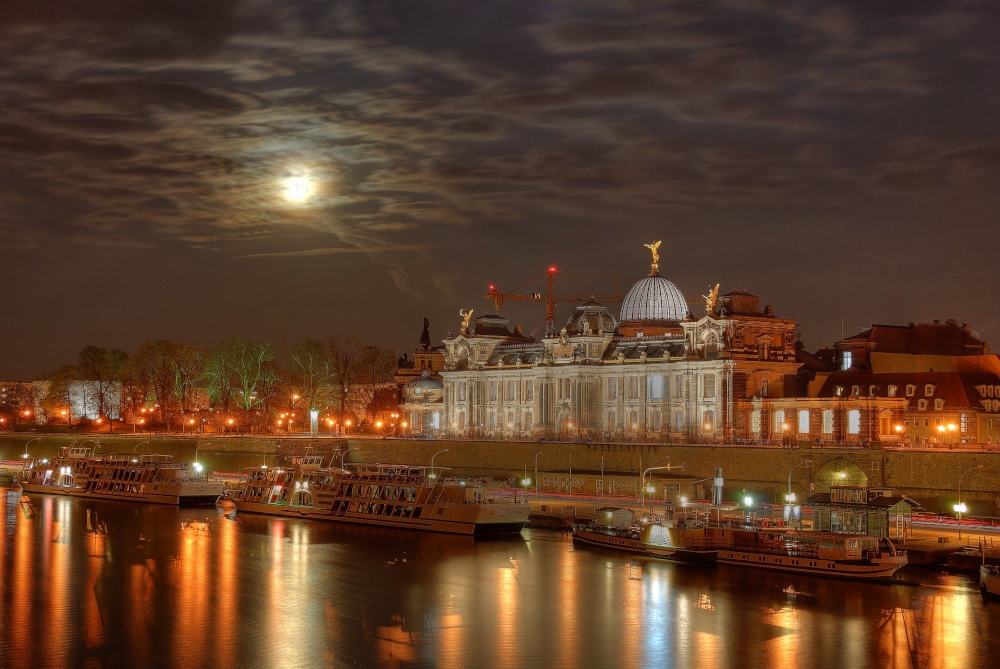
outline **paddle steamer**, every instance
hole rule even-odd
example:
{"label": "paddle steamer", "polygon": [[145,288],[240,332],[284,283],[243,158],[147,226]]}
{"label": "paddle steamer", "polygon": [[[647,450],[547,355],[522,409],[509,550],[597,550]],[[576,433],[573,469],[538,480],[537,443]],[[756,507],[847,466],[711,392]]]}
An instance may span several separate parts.
{"label": "paddle steamer", "polygon": [[214,504],[223,491],[224,483],[190,475],[187,463],[175,462],[167,455],[94,454],[91,448],[67,447],[50,462],[45,460],[32,461],[17,482],[24,493],[37,493],[96,499],[190,506]]}
{"label": "paddle steamer", "polygon": [[334,522],[470,535],[518,534],[528,520],[529,504],[491,494],[484,482],[455,479],[436,480],[423,466],[371,464],[348,464],[349,469],[323,467],[320,455],[294,458],[290,467],[251,467],[237,487],[227,492],[221,503],[231,502],[236,511],[276,516],[313,519]]}

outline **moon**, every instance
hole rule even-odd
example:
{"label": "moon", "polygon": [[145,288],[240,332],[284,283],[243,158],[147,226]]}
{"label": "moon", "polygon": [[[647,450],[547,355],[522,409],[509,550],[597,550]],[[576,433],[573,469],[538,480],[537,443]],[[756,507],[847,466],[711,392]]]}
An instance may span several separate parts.
{"label": "moon", "polygon": [[286,180],[285,185],[285,196],[289,201],[296,202],[303,202],[311,195],[312,189],[310,182],[306,179],[297,177]]}

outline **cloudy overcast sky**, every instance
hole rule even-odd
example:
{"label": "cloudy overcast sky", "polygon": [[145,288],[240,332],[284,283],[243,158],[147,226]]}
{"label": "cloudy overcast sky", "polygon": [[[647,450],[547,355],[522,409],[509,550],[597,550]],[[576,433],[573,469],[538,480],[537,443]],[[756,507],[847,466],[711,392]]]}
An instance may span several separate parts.
{"label": "cloudy overcast sky", "polygon": [[[458,308],[491,309],[481,295],[489,283],[511,287],[555,265],[561,270],[622,276],[623,290],[649,268],[643,243],[662,238],[661,269],[693,302],[713,284],[755,291],[778,312],[798,320],[807,348],[817,348],[873,322],[901,323],[951,317],[967,322],[1000,348],[1000,54],[1000,2],[728,2],[424,0],[292,1],[5,0],[0,6],[0,379],[28,379],[50,371],[88,343],[132,349],[148,339],[167,338],[209,345],[235,335],[285,345],[306,336],[349,333],[401,349],[415,346],[425,314],[436,341],[459,325]],[[541,333],[544,306],[503,308],[526,332]],[[304,204],[285,199],[287,178],[308,177],[315,192]],[[601,289],[610,280],[588,275],[585,284]]]}

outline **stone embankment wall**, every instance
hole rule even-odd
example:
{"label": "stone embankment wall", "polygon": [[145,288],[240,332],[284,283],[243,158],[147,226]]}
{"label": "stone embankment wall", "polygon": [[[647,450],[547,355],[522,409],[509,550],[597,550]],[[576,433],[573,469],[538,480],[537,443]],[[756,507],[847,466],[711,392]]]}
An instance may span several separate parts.
{"label": "stone embankment wall", "polygon": [[[329,455],[346,447],[345,459],[349,462],[429,464],[434,453],[448,449],[436,456],[435,466],[448,467],[454,475],[488,475],[500,479],[533,474],[537,452],[539,472],[566,472],[570,466],[576,471],[599,472],[603,469],[609,475],[638,475],[646,466],[684,465],[684,472],[669,472],[694,480],[714,477],[715,467],[723,467],[727,499],[740,499],[745,491],[761,501],[781,501],[787,488],[789,472],[800,500],[812,483],[819,492],[836,483],[888,485],[920,502],[927,510],[949,512],[956,500],[960,475],[981,464],[962,478],[962,498],[974,516],[1000,516],[1000,453],[892,451],[878,449],[838,449],[723,447],[707,445],[655,445],[421,440],[367,439],[299,439],[106,435],[83,435],[88,447],[100,439],[102,452],[131,452],[139,442],[150,440],[139,452],[169,454],[179,459],[191,460],[200,444],[199,459],[215,470],[233,471],[262,459],[272,465],[280,456],[304,452],[307,447],[318,453]],[[19,459],[28,440],[39,438],[27,447],[32,457],[52,457],[61,447],[83,440],[77,435],[8,434],[0,435],[0,459]]]}

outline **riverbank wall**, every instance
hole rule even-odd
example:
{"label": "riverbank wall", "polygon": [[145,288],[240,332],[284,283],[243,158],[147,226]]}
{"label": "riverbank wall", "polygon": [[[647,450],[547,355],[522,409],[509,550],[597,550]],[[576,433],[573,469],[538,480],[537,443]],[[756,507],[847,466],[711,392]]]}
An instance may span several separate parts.
{"label": "riverbank wall", "polygon": [[[536,453],[539,472],[586,472],[638,476],[647,466],[684,465],[683,471],[669,473],[695,481],[713,478],[716,467],[722,467],[727,499],[739,499],[748,494],[760,501],[782,502],[790,478],[801,502],[809,490],[824,491],[837,484],[860,484],[888,486],[918,501],[927,511],[949,513],[958,496],[959,477],[962,484],[962,500],[969,508],[969,516],[1000,516],[1000,452],[906,450],[811,448],[806,442],[790,448],[705,445],[602,444],[339,438],[306,439],[302,438],[120,435],[46,435],[27,433],[0,434],[0,460],[14,460],[27,451],[32,458],[51,457],[72,443],[93,447],[100,441],[100,452],[131,452],[167,454],[194,462],[195,452],[208,469],[237,472],[240,467],[264,463],[274,464],[306,450],[331,456],[340,449],[346,462],[429,464],[436,452],[435,464],[458,476],[487,475],[499,479],[534,475]],[[708,489],[710,481],[700,484]]]}

